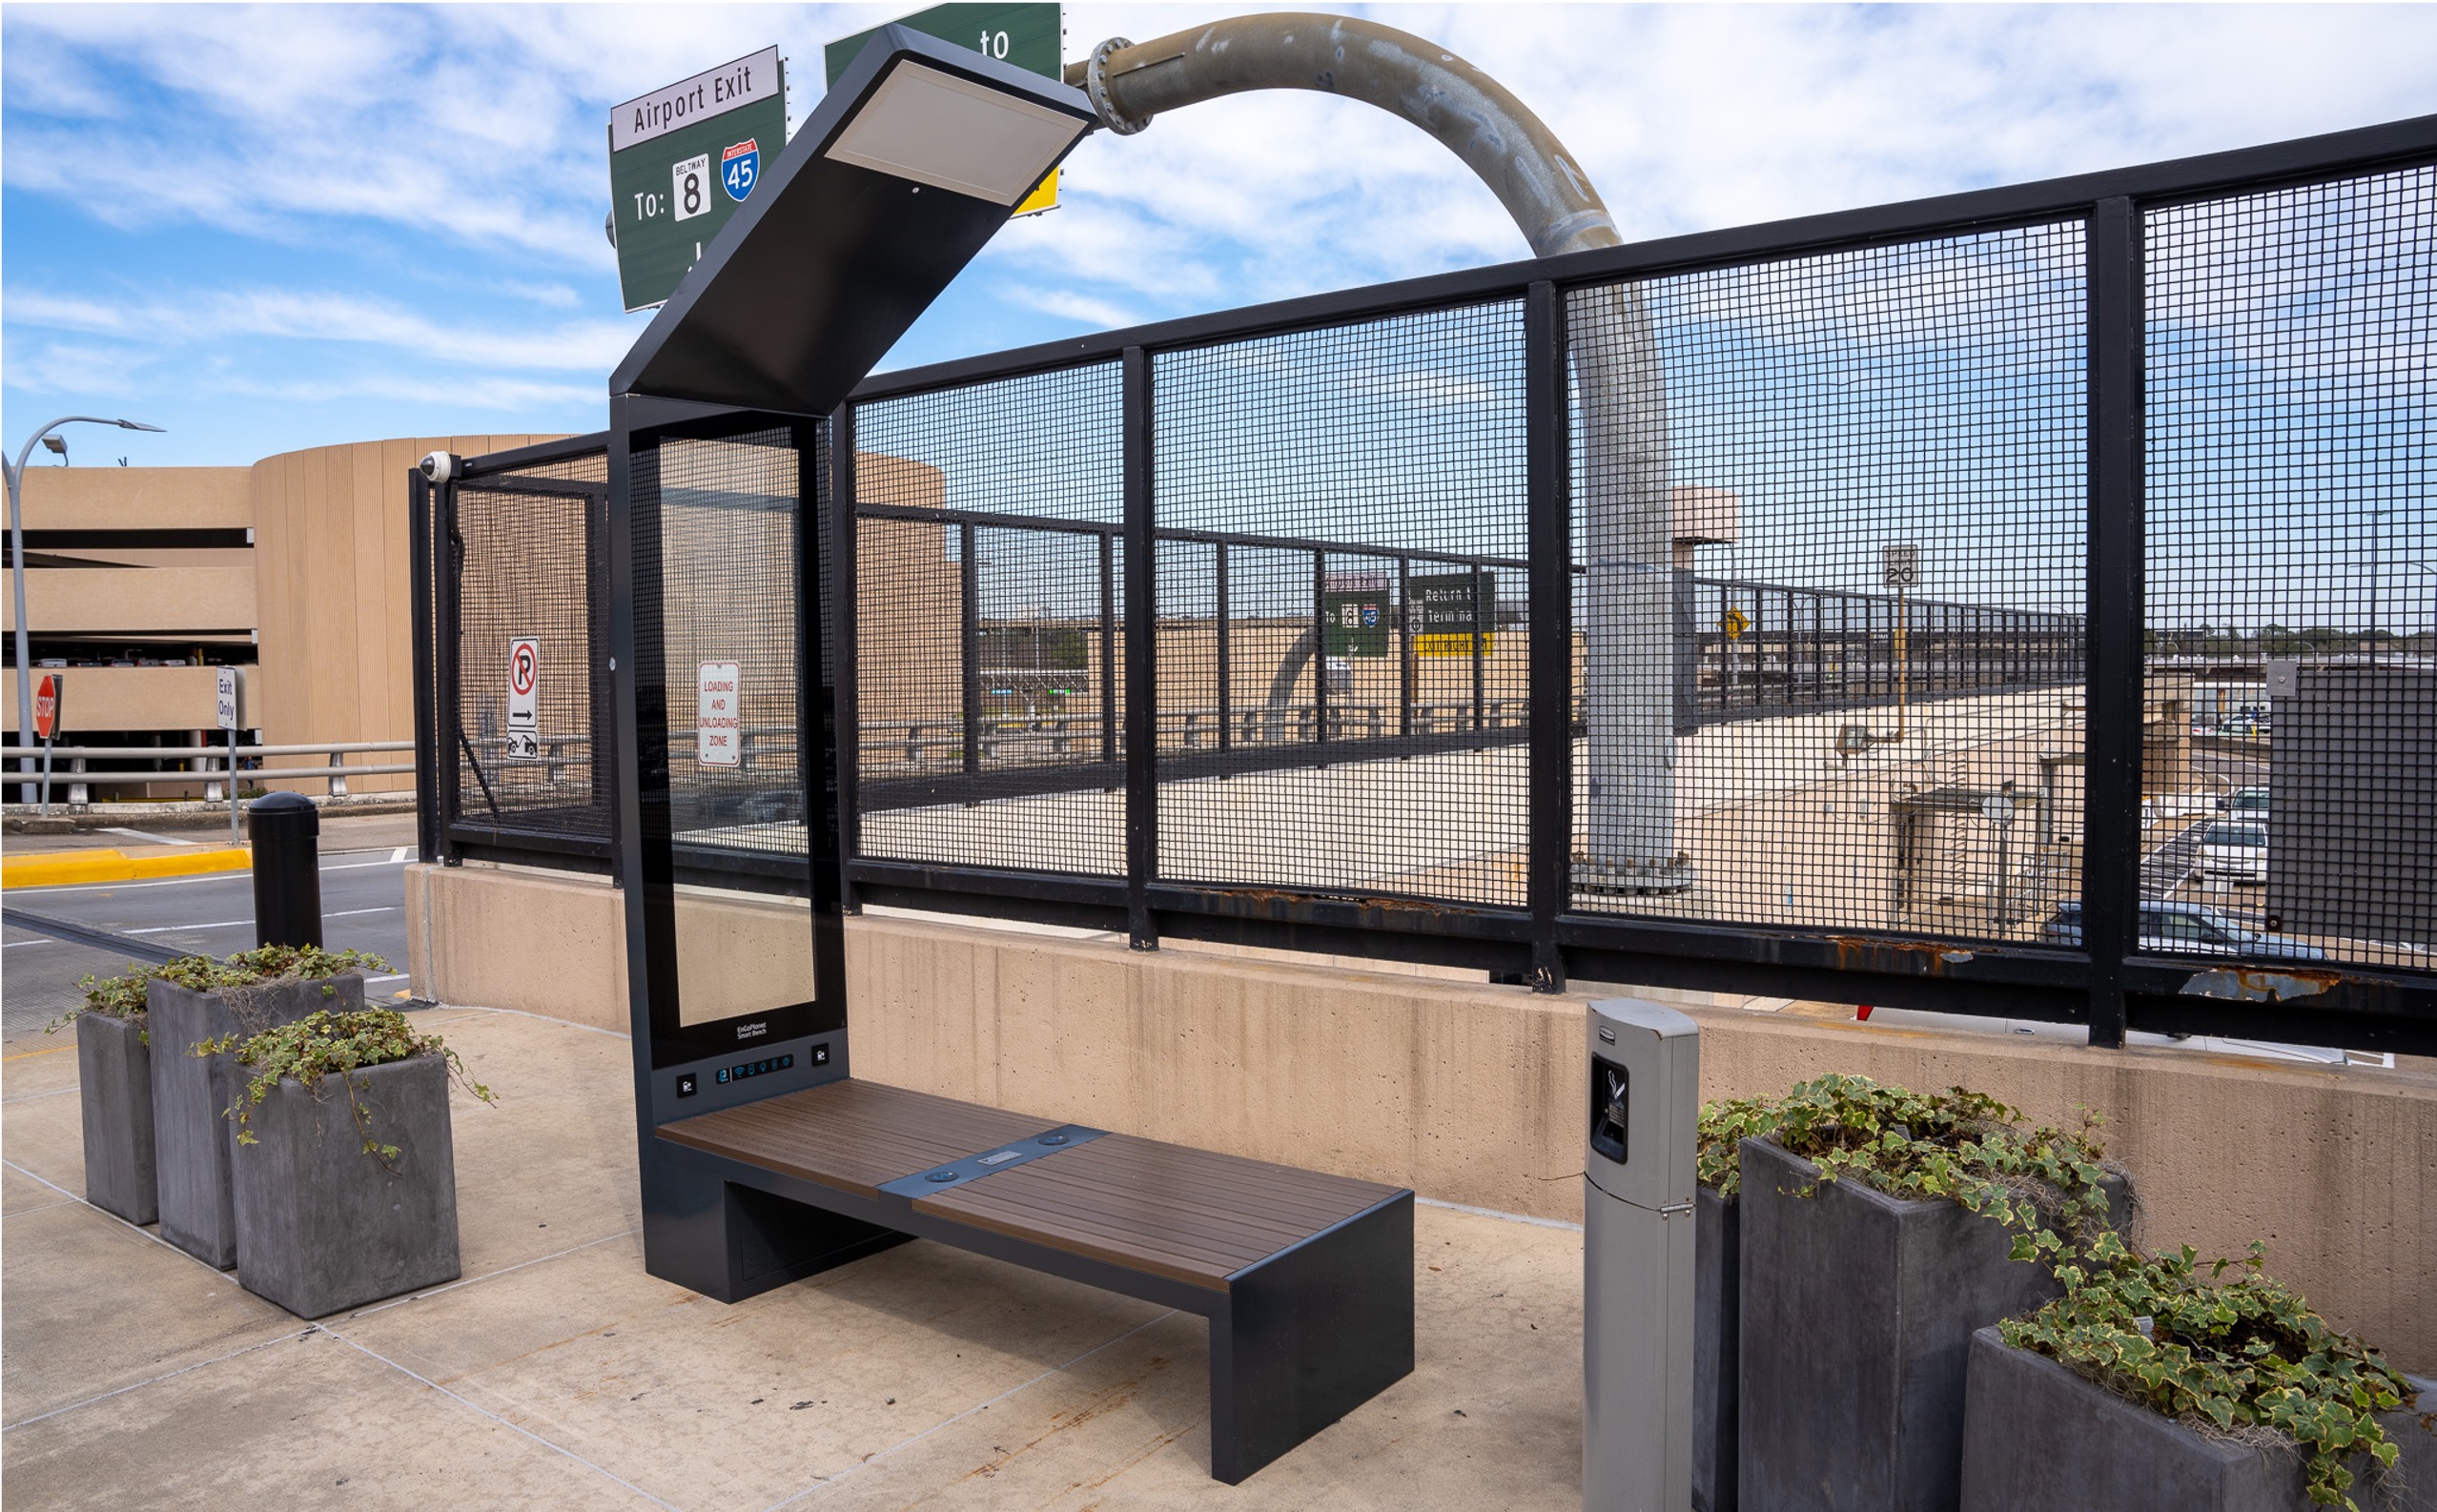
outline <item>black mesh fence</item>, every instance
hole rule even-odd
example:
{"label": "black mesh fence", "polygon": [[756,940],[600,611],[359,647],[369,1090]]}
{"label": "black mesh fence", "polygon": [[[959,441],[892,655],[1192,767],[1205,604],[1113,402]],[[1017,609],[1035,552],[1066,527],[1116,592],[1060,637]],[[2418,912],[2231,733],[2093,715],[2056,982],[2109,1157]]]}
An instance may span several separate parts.
{"label": "black mesh fence", "polygon": [[1577,643],[1586,716],[1575,799],[1575,904],[1588,909],[1809,929],[2034,941],[2073,929],[2079,870],[2087,407],[2082,228],[2070,222],[1578,289],[1569,296]]}
{"label": "black mesh fence", "polygon": [[[1777,248],[1746,234],[1557,263],[1094,338],[1054,369],[1038,351],[874,385],[853,405],[854,662],[850,876],[904,900],[1125,927],[1303,943],[1310,929],[1368,931],[1366,948],[1562,981],[1664,960],[1704,981],[1812,972],[1782,991],[1937,996],[1951,979],[2113,1040],[2128,1022],[2187,1028],[2301,994],[2319,1020],[2271,1024],[2311,1043],[2425,1002],[2437,901],[2437,568],[2428,438],[2437,336],[2437,171],[2386,146],[2306,172],[2309,143],[2211,180],[2183,164],[2128,172],[2102,194],[1996,190],[1941,212],[1863,211]],[[682,846],[726,856],[804,856],[791,598],[805,497],[789,432],[664,444],[639,458],[667,579],[639,585],[638,630],[666,639],[671,808]],[[593,461],[461,486],[458,648],[449,802],[543,833],[604,834],[607,780],[586,755],[603,712],[577,694],[600,643]],[[506,662],[520,640],[539,644],[538,756],[511,757]],[[736,747],[707,760],[696,705],[732,666]]]}
{"label": "black mesh fence", "polygon": [[727,438],[666,439],[637,456],[638,520],[648,502],[658,535],[658,645],[664,677],[669,824],[679,872],[737,868],[763,871],[801,885],[808,849],[799,728],[798,588],[800,528],[813,524],[812,512],[800,509],[799,460],[791,431],[774,428]]}
{"label": "black mesh fence", "polygon": [[614,780],[608,745],[597,736],[609,727],[605,665],[606,479],[604,456],[595,453],[472,478],[456,487],[441,519],[443,558],[456,568],[440,584],[440,636],[451,653],[440,661],[440,704],[447,715],[438,770],[455,774],[444,794],[447,824],[473,832],[605,846],[611,837]]}
{"label": "black mesh fence", "polygon": [[1160,540],[1157,712],[1160,736],[1158,875],[1198,883],[1516,903],[1523,901],[1528,630],[1520,613],[1526,525],[1521,304],[1505,300],[1159,354],[1154,369],[1155,520]]}
{"label": "black mesh fence", "polygon": [[867,404],[856,409],[859,827],[863,854],[895,859],[1076,873],[1112,873],[1123,869],[1123,582],[1121,410],[1116,365],[1100,364]]}
{"label": "black mesh fence", "polygon": [[2422,168],[2160,209],[2145,216],[2147,350],[2146,699],[2153,715],[2143,748],[2144,826],[2159,862],[2145,876],[2141,944],[2163,953],[2428,968],[2437,937],[2437,473],[2429,446],[2437,407],[2437,170]]}

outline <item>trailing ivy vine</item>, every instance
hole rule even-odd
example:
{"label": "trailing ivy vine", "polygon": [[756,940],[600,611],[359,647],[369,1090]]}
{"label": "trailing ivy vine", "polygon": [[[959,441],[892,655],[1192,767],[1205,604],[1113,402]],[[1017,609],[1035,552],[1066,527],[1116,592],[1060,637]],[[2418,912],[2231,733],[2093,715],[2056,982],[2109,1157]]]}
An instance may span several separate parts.
{"label": "trailing ivy vine", "polygon": [[[87,1013],[140,1025],[148,1025],[146,984],[154,972],[143,967],[130,962],[128,973],[105,978],[89,973],[78,981],[84,996],[80,1004],[71,1008],[46,1025],[45,1033],[55,1033]],[[140,1032],[141,1041],[149,1047],[149,1027]]]}
{"label": "trailing ivy vine", "polygon": [[2242,1262],[2218,1259],[2201,1275],[2190,1247],[2161,1257],[2145,1256],[2111,1233],[2099,1235],[2084,1255],[2054,1267],[2066,1292],[2027,1318],[1999,1323],[2005,1343],[2052,1358],[2089,1380],[2168,1418],[2241,1439],[2291,1440],[2306,1456],[2305,1484],[2312,1502],[2357,1510],[2348,1458],[2365,1454],[2380,1471],[2393,1468],[2400,1452],[2374,1416],[2413,1402],[2409,1384],[2374,1351],[2328,1325],[2297,1293],[2264,1274],[2264,1246],[2255,1241]]}
{"label": "trailing ivy vine", "polygon": [[294,1079],[318,1100],[332,1076],[339,1081],[366,1153],[393,1169],[400,1148],[377,1139],[355,1073],[420,1055],[441,1056],[453,1076],[481,1102],[497,1102],[491,1089],[472,1079],[457,1053],[437,1034],[416,1034],[403,1013],[384,1007],[352,1011],[317,1011],[300,1019],[270,1028],[249,1037],[231,1035],[195,1045],[191,1052],[200,1057],[228,1052],[255,1073],[227,1114],[238,1123],[238,1141],[242,1146],[259,1143],[251,1129],[251,1114],[285,1078]]}

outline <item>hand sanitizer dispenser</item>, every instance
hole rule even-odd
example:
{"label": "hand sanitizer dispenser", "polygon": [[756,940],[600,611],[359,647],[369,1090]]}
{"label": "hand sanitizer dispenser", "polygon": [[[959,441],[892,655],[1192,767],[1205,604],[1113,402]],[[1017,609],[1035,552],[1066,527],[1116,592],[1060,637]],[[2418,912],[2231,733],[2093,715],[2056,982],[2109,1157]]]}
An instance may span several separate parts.
{"label": "hand sanitizer dispenser", "polygon": [[1693,1372],[1695,1145],[1698,1104],[1698,1028],[1690,1017],[1671,1009],[1636,999],[1609,999],[1589,1004],[1585,1209],[1585,1512],[1690,1512]]}

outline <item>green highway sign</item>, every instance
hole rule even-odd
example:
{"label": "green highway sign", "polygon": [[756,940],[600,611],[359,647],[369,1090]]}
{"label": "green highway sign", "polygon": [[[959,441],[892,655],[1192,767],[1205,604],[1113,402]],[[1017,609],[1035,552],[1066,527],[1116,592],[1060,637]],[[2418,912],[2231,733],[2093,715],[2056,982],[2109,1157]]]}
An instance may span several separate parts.
{"label": "green highway sign", "polygon": [[[1016,0],[1013,3],[963,3],[940,5],[899,19],[895,25],[975,51],[1021,69],[1054,78],[1061,74],[1062,9],[1055,0]],[[825,53],[828,86],[833,86],[873,33],[869,31],[828,44]]]}
{"label": "green highway sign", "polygon": [[787,116],[784,66],[776,47],[621,104],[611,114],[609,135],[613,226],[625,309],[634,312],[666,301],[727,220],[745,202],[786,146]]}
{"label": "green highway sign", "polygon": [[1493,652],[1496,617],[1496,582],[1494,574],[1485,570],[1477,575],[1467,572],[1416,576],[1410,579],[1415,650],[1418,655],[1433,657],[1471,656],[1474,651],[1477,631],[1483,654]]}
{"label": "green highway sign", "polygon": [[[1004,3],[958,3],[939,5],[905,17],[893,23],[1053,79],[1062,76],[1062,6],[1054,0],[1008,0]],[[833,87],[873,33],[869,31],[827,44],[825,54],[828,86]],[[1016,205],[1010,215],[1022,216],[1056,207],[1059,171],[1054,170],[1038,190]]]}
{"label": "green highway sign", "polygon": [[1324,654],[1331,658],[1382,658],[1388,656],[1392,620],[1393,588],[1386,573],[1334,572],[1327,575],[1321,600],[1324,633]]}

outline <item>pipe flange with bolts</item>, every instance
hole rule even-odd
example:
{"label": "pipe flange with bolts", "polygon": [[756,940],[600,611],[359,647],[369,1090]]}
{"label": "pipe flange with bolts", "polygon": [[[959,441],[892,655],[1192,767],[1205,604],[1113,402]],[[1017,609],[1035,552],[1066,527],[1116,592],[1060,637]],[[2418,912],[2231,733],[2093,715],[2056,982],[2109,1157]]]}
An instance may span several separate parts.
{"label": "pipe flange with bolts", "polygon": [[1097,45],[1092,51],[1087,66],[1085,83],[1088,97],[1102,123],[1118,135],[1133,135],[1146,128],[1154,117],[1147,115],[1138,119],[1129,118],[1116,106],[1108,89],[1106,75],[1106,62],[1115,51],[1135,46],[1131,40],[1121,37],[1111,37]]}

